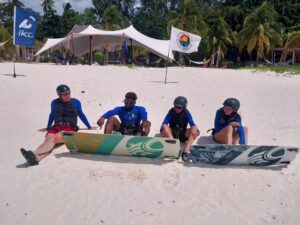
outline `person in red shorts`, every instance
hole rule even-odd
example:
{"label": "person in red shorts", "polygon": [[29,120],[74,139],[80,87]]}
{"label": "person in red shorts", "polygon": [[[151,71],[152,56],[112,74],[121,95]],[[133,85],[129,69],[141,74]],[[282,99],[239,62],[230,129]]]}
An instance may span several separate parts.
{"label": "person in red shorts", "polygon": [[75,132],[78,130],[77,123],[78,116],[88,129],[96,129],[96,127],[91,127],[84,113],[83,113],[80,101],[74,98],[71,98],[71,93],[70,88],[66,85],[62,84],[57,87],[56,91],[59,97],[51,102],[51,111],[49,116],[47,128],[43,128],[38,131],[47,132],[44,142],[34,151],[26,150],[23,148],[21,148],[21,152],[24,157],[30,165],[38,165],[40,160],[41,160],[50,154],[56,145],[64,142],[62,138],[62,131],[68,131]]}

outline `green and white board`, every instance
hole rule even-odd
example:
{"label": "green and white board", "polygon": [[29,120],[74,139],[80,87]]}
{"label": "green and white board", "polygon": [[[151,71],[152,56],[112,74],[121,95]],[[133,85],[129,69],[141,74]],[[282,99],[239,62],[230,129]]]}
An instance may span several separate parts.
{"label": "green and white board", "polygon": [[131,156],[152,158],[165,157],[178,157],[180,148],[179,140],[167,138],[155,137],[134,136],[118,135],[110,135],[90,133],[76,132],[63,132],[63,139],[67,148],[72,152],[88,153],[93,154],[115,155],[124,156]]}
{"label": "green and white board", "polygon": [[196,163],[204,163],[222,165],[252,166],[276,166],[281,165],[288,164],[295,159],[296,155],[299,151],[299,148],[292,147],[272,146],[262,146],[240,145],[230,145],[210,144],[205,145],[193,145],[190,150],[189,158],[191,162]]}

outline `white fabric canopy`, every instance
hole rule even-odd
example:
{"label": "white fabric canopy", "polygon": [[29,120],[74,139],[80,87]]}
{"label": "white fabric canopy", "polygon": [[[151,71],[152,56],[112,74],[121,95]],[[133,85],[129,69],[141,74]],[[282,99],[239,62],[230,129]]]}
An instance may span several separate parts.
{"label": "white fabric canopy", "polygon": [[[167,59],[168,57],[169,43],[171,42],[168,40],[160,40],[148,37],[149,36],[144,35],[135,29],[132,25],[125,29],[113,31],[108,31],[97,29],[90,25],[84,30],[78,33],[74,33],[67,36],[63,38],[53,39],[48,39],[44,46],[35,54],[35,56],[40,54],[48,49],[61,44],[66,48],[68,48],[72,51],[75,56],[79,56],[87,53],[91,50],[101,49],[101,47],[108,47],[117,45],[122,46],[125,40],[128,47],[131,43],[131,40],[133,45],[143,47],[154,53],[162,58]],[[170,50],[169,60],[174,60],[173,55]]]}

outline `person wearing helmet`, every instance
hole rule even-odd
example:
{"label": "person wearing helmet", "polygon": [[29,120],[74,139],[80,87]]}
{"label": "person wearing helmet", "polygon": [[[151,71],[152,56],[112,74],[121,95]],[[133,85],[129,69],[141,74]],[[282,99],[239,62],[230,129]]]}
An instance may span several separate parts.
{"label": "person wearing helmet", "polygon": [[243,144],[247,144],[248,128],[243,126],[241,117],[238,112],[240,107],[240,103],[238,99],[234,98],[228,98],[223,102],[223,107],[217,110],[214,123],[213,136],[214,140],[218,143],[223,144],[236,144],[238,143]]}
{"label": "person wearing helmet", "polygon": [[[161,135],[164,137],[179,139],[182,142],[186,142],[183,152],[188,155],[190,147],[193,142],[200,134],[198,129],[194,122],[191,114],[187,108],[187,100],[184,96],[179,96],[175,98],[173,103],[174,107],[170,109],[162,123],[161,130]],[[190,128],[187,128],[189,124]]]}
{"label": "person wearing helmet", "polygon": [[[101,116],[97,122],[98,125],[101,129],[106,119],[108,120],[105,125],[104,134],[110,134],[114,131],[119,132],[123,135],[135,135],[148,136],[150,130],[151,124],[147,117],[147,113],[145,108],[141,106],[136,106],[137,95],[133,92],[128,92],[125,96],[124,102],[124,106],[120,106],[108,111]],[[115,116],[117,115],[119,117],[119,121]]]}
{"label": "person wearing helmet", "polygon": [[56,92],[59,98],[52,101],[51,106],[51,111],[48,120],[47,128],[43,128],[38,131],[47,132],[44,142],[34,151],[26,150],[23,148],[21,148],[21,152],[25,159],[32,165],[37,165],[39,162],[41,160],[52,152],[56,144],[60,144],[64,142],[62,139],[62,131],[69,131],[74,132],[78,130],[77,123],[78,116],[88,129],[94,129],[96,128],[91,126],[82,110],[80,101],[74,98],[71,98],[71,93],[70,88],[66,85],[62,84],[56,88]]}

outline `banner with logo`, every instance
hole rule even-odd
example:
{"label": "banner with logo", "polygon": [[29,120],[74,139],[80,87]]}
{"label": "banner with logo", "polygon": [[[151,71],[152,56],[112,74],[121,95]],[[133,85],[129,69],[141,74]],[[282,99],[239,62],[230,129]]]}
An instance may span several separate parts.
{"label": "banner with logo", "polygon": [[201,39],[201,37],[197,35],[189,33],[179,29],[172,27],[171,34],[170,44],[170,48],[171,50],[185,53],[190,53],[198,51],[198,47],[200,43]]}
{"label": "banner with logo", "polygon": [[14,28],[13,43],[14,45],[27,46],[32,46],[36,43],[34,38],[36,31],[38,23],[38,14],[30,10],[21,8],[19,7],[14,7]]}

